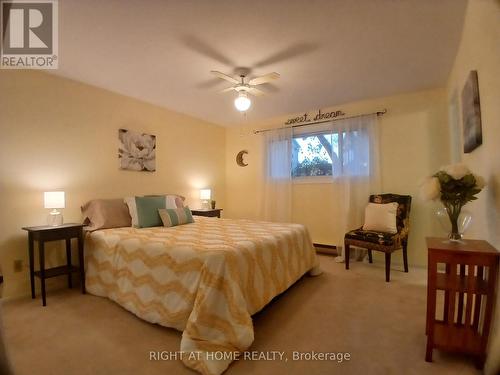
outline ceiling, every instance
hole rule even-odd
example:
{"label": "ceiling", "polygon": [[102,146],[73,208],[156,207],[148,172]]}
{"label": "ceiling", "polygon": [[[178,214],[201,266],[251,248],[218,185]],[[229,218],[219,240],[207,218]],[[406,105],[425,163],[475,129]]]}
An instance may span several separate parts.
{"label": "ceiling", "polygon": [[[54,73],[226,126],[232,126],[286,114],[316,109],[352,101],[444,86],[457,51],[462,29],[466,0],[254,0],[250,1],[232,0],[65,0],[59,2],[59,31],[60,45],[59,70]],[[217,93],[231,84],[211,76],[210,69],[232,74],[239,67],[251,68],[251,77],[277,71],[282,77],[273,83],[260,86],[268,95],[254,99],[246,118],[235,110],[233,104],[235,93]]]}

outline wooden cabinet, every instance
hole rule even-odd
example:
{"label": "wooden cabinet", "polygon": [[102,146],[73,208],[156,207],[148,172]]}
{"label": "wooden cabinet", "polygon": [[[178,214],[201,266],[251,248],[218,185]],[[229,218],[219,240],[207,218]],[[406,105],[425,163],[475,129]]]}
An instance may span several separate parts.
{"label": "wooden cabinet", "polygon": [[477,367],[483,368],[485,359],[495,297],[500,253],[486,241],[476,240],[465,240],[461,242],[453,242],[440,238],[427,238],[428,254],[428,283],[426,332],[427,338],[426,361],[431,362],[433,349],[438,349],[472,355],[476,358]]}

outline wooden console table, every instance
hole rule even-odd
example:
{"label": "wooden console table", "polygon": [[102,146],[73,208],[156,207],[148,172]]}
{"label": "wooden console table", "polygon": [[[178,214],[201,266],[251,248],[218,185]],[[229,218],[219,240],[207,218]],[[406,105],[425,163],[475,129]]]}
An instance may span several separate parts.
{"label": "wooden console table", "polygon": [[[442,238],[427,238],[428,254],[428,281],[426,330],[427,338],[426,361],[432,362],[432,353],[434,348],[449,351],[473,355],[476,359],[476,364],[480,369],[484,365],[494,303],[500,253],[486,241],[478,240],[464,240],[460,243],[448,241]],[[442,317],[436,314],[438,291],[442,291],[443,296],[442,301],[443,310]]]}

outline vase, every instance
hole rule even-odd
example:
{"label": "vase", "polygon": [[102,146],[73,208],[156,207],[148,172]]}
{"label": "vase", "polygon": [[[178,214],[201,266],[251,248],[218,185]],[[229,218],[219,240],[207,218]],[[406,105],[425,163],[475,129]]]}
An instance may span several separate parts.
{"label": "vase", "polygon": [[436,211],[436,215],[443,229],[448,235],[448,239],[451,241],[457,242],[461,240],[465,232],[469,227],[472,221],[472,217],[470,213],[466,211],[460,209],[452,211],[452,210],[446,207],[442,207]]}

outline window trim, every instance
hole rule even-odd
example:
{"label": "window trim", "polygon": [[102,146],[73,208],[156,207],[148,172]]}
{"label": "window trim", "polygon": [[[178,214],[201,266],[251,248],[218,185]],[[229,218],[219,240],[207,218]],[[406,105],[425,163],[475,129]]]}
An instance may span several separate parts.
{"label": "window trim", "polygon": [[323,176],[319,175],[321,176],[303,176],[293,177],[292,175],[292,183],[295,184],[327,184],[334,183],[335,181],[335,177],[330,175],[328,176]]}

